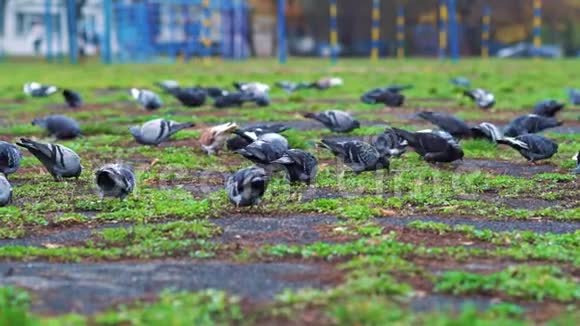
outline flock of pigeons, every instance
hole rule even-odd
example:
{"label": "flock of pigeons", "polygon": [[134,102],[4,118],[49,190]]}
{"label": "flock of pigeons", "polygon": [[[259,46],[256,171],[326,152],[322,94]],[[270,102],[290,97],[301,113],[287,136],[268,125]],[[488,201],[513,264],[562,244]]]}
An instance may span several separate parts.
{"label": "flock of pigeons", "polygon": [[[464,139],[479,138],[493,143],[510,146],[531,162],[550,158],[558,151],[558,144],[537,133],[563,124],[554,117],[564,108],[564,104],[553,100],[538,102],[532,113],[516,117],[503,130],[488,121],[474,126],[448,113],[434,112],[421,112],[416,115],[439,128],[413,131],[390,127],[369,142],[353,139],[330,138],[321,140],[317,145],[330,151],[355,173],[389,168],[390,160],[401,156],[410,146],[426,161],[432,163],[445,163],[461,160],[465,156],[459,142]],[[318,165],[316,157],[307,151],[291,148],[282,133],[289,128],[283,124],[263,124],[242,128],[235,123],[231,122],[204,129],[199,140],[203,151],[209,155],[217,154],[225,148],[251,161],[254,165],[235,172],[226,181],[226,191],[231,202],[237,206],[250,206],[259,203],[267,188],[269,179],[278,171],[284,171],[289,182],[311,184],[316,177]],[[0,141],[0,205],[7,205],[12,197],[12,188],[6,177],[18,170],[22,156],[18,147],[25,148],[40,161],[57,182],[65,178],[78,178],[82,172],[81,159],[74,151],[60,144],[43,143],[22,137],[16,145]],[[236,90],[230,91],[215,87],[180,87],[176,81],[162,81],[156,85],[188,107],[203,105],[208,97],[213,98],[215,107],[239,106],[250,100],[259,106],[270,105],[269,85],[261,83],[233,83]],[[133,191],[137,182],[132,168],[124,164],[107,164],[95,171],[95,180],[102,197],[114,197],[123,199]],[[193,127],[194,123],[180,123],[164,119],[155,119],[138,126],[129,127],[129,131],[139,144],[156,146],[168,140],[173,135],[183,129]],[[51,115],[46,117],[34,119],[31,124],[47,130],[48,134],[58,140],[75,138],[81,135],[81,128],[75,120],[62,115]],[[333,132],[347,133],[360,127],[360,123],[345,111],[329,110],[320,112],[303,114],[307,118],[316,120]],[[393,107],[402,106],[405,98],[402,92],[412,86],[394,86],[371,89],[360,98],[362,102],[371,104],[380,103]],[[279,82],[278,86],[288,92],[311,88],[322,90],[343,84],[340,78],[325,78],[309,83]],[[148,89],[130,89],[131,96],[146,110],[155,110],[162,106],[161,97]],[[488,109],[495,104],[494,95],[482,89],[467,90],[463,91],[482,109]],[[31,97],[45,97],[58,92],[58,87],[29,82],[24,87],[24,92]],[[69,107],[82,106],[82,97],[76,92],[66,89],[61,92]],[[455,78],[451,82],[458,87],[467,88],[469,82],[463,78]],[[580,155],[576,155],[577,166],[574,173],[580,175]]]}

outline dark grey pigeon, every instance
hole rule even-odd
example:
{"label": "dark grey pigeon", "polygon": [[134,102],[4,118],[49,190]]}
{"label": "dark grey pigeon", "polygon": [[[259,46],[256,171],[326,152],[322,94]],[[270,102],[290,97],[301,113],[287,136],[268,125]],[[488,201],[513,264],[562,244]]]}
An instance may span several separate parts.
{"label": "dark grey pigeon", "polygon": [[161,80],[163,81],[156,82],[155,85],[161,89],[166,93],[170,94],[175,90],[179,88],[180,88],[180,86],[178,82],[174,80]]}
{"label": "dark grey pigeon", "polygon": [[80,127],[78,123],[74,120],[66,116],[60,115],[50,115],[43,118],[36,118],[32,121],[32,125],[47,129],[49,136],[52,136],[59,140],[66,139],[72,139],[78,137],[81,133]]}
{"label": "dark grey pigeon", "polygon": [[343,160],[344,164],[350,167],[356,174],[366,171],[375,171],[381,169],[389,169],[390,162],[386,156],[382,156],[375,147],[365,142],[356,140],[338,141],[328,139],[324,139],[320,142],[320,146],[328,149],[338,158]]}
{"label": "dark grey pigeon", "polygon": [[219,97],[224,96],[230,92],[228,90],[217,87],[206,87],[205,90],[208,96],[214,99],[218,98]]}
{"label": "dark grey pigeon", "polygon": [[65,101],[70,108],[77,108],[81,107],[83,102],[81,97],[80,94],[74,91],[68,89],[64,89],[62,93],[65,100]]}
{"label": "dark grey pigeon", "polygon": [[407,141],[409,146],[413,147],[417,153],[423,157],[427,162],[451,162],[462,159],[464,155],[463,151],[451,135],[440,131],[432,131],[428,130],[416,132],[411,132],[401,129],[393,128],[397,135]]}
{"label": "dark grey pigeon", "polygon": [[402,94],[398,93],[401,91],[392,91],[388,88],[377,88],[366,92],[361,98],[362,103],[372,104],[381,103],[387,106],[392,107],[399,107],[403,105],[405,98]]}
{"label": "dark grey pigeon", "polygon": [[558,151],[558,145],[549,139],[541,135],[533,134],[525,134],[513,138],[511,137],[505,137],[499,140],[498,143],[507,145],[517,150],[523,157],[532,162],[550,158]]}
{"label": "dark grey pigeon", "polygon": [[478,139],[485,139],[493,143],[497,143],[497,140],[502,138],[503,136],[501,131],[498,127],[491,123],[484,122],[477,125],[471,126],[471,131],[473,138]]}
{"label": "dark grey pigeon", "polygon": [[560,111],[564,108],[565,104],[557,101],[555,100],[545,100],[536,104],[533,111],[533,114],[546,117],[553,117]]}
{"label": "dark grey pigeon", "polygon": [[20,165],[22,154],[18,147],[12,144],[0,140],[0,173],[1,173],[7,176],[16,172]]}
{"label": "dark grey pigeon", "polygon": [[54,177],[56,181],[60,181],[64,178],[79,177],[82,171],[82,167],[80,163],[80,157],[75,152],[68,148],[59,144],[41,143],[30,140],[29,139],[21,138],[17,145],[25,148],[39,160],[45,167],[50,174]]}
{"label": "dark grey pigeon", "polygon": [[356,120],[348,113],[343,111],[335,110],[330,110],[317,113],[308,113],[304,114],[304,117],[316,120],[320,122],[333,132],[337,132],[344,133],[349,132],[360,127],[360,123]]}
{"label": "dark grey pigeon", "polygon": [[572,105],[580,105],[580,89],[568,89],[567,91],[569,98],[570,101]]}
{"label": "dark grey pigeon", "polygon": [[471,137],[471,129],[469,125],[462,120],[450,114],[445,113],[431,112],[421,112],[417,114],[421,118],[428,121],[437,126],[443,130],[447,132],[456,138],[467,138]]}
{"label": "dark grey pigeon", "polygon": [[241,149],[245,147],[254,141],[258,139],[259,136],[269,133],[274,133],[278,134],[285,131],[289,129],[289,127],[283,124],[260,124],[239,129],[240,130],[235,131],[236,134],[237,135],[227,141],[227,148],[231,151],[235,151]]}
{"label": "dark grey pigeon", "polygon": [[95,175],[96,179],[96,183],[99,189],[100,197],[114,197],[122,200],[134,191],[136,180],[132,167],[122,164],[107,164],[96,171]]}
{"label": "dark grey pigeon", "polygon": [[317,159],[311,154],[305,151],[297,149],[291,149],[286,151],[282,157],[272,162],[274,164],[280,164],[285,168],[287,179],[292,183],[302,182],[310,184],[314,181],[317,173],[318,163]]}
{"label": "dark grey pigeon", "polygon": [[238,207],[251,206],[259,203],[266,191],[268,184],[268,178],[265,170],[259,167],[253,166],[251,167],[242,169],[236,172],[229,177],[226,182],[226,190],[229,200]]}
{"label": "dark grey pigeon", "polygon": [[207,93],[204,89],[193,87],[188,88],[178,88],[171,90],[171,94],[183,105],[187,107],[197,107],[201,106],[205,104],[206,100]]}
{"label": "dark grey pigeon", "polygon": [[11,202],[12,198],[12,188],[9,182],[4,175],[0,175],[0,207],[3,207],[7,205]]}
{"label": "dark grey pigeon", "polygon": [[174,134],[181,130],[188,128],[193,127],[195,123],[180,123],[173,121],[163,119],[155,119],[147,122],[141,126],[134,126],[129,128],[129,130],[137,142],[144,145],[151,145],[156,146],[166,141]]}
{"label": "dark grey pigeon", "polygon": [[546,129],[557,127],[562,125],[562,122],[557,121],[555,118],[550,118],[537,115],[533,114],[527,114],[515,118],[505,127],[504,135],[508,137],[515,137],[521,135],[532,133],[536,133],[542,131]]}
{"label": "dark grey pigeon", "polygon": [[147,110],[155,110],[161,108],[163,104],[161,99],[158,95],[153,92],[149,90],[133,88],[130,91],[131,95],[141,106]]}
{"label": "dark grey pigeon", "polygon": [[450,81],[454,86],[462,88],[469,88],[471,85],[470,80],[464,77],[454,77],[456,78],[452,78]]}
{"label": "dark grey pigeon", "polygon": [[36,82],[32,82],[24,84],[23,89],[24,93],[29,96],[36,97],[46,97],[51,95],[57,92],[58,88],[54,86],[46,85],[41,84]]}
{"label": "dark grey pigeon", "polygon": [[[268,138],[266,139],[259,139],[244,148],[237,151],[236,152],[251,161],[260,165],[264,166],[269,165],[274,161],[282,157],[288,149],[288,144],[279,139],[274,139]],[[266,134],[269,135],[276,135],[278,134]],[[281,137],[283,136],[277,135]]]}
{"label": "dark grey pigeon", "polygon": [[400,138],[392,129],[388,128],[381,134],[375,138],[372,145],[377,149],[382,156],[395,157],[399,157],[407,150],[405,149],[407,142]]}
{"label": "dark grey pigeon", "polygon": [[576,175],[580,174],[580,151],[576,153],[576,154],[573,158],[576,162],[576,167],[574,171],[573,170],[573,174],[577,174]]}
{"label": "dark grey pigeon", "polygon": [[475,89],[466,91],[463,93],[470,98],[482,109],[487,109],[492,108],[495,104],[495,96],[491,93],[485,90],[480,88]]}

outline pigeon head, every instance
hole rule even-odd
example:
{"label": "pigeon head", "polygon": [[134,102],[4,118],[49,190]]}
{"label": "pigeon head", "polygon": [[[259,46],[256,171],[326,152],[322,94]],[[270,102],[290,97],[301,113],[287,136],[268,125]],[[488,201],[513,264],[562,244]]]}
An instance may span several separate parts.
{"label": "pigeon head", "polygon": [[140,95],[141,91],[140,90],[136,88],[132,88],[131,90],[130,88],[130,94],[134,99],[138,99]]}
{"label": "pigeon head", "polygon": [[137,138],[140,138],[141,136],[141,127],[139,126],[132,126],[134,127],[129,127],[129,130],[132,135]]}
{"label": "pigeon head", "polygon": [[106,192],[111,191],[116,187],[116,183],[114,177],[110,171],[104,170],[103,171],[99,171],[96,176],[98,186],[104,191]]}
{"label": "pigeon head", "polygon": [[44,128],[46,128],[46,118],[36,118],[32,120],[31,124],[34,126],[38,126]]}
{"label": "pigeon head", "polygon": [[360,128],[360,126],[361,126],[359,121],[358,120],[354,120],[353,123],[353,129]]}
{"label": "pigeon head", "polygon": [[578,152],[574,155],[572,159],[576,161],[578,165],[579,163],[580,165],[580,151]]}

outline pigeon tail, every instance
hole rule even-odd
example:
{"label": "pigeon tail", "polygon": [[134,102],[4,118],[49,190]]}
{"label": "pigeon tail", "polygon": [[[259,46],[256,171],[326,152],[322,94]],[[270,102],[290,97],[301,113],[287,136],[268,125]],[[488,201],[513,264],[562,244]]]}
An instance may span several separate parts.
{"label": "pigeon tail", "polygon": [[509,137],[504,137],[499,139],[496,141],[500,144],[503,144],[508,145],[512,147],[524,149],[529,149],[529,148],[528,144],[519,140],[515,138]]}

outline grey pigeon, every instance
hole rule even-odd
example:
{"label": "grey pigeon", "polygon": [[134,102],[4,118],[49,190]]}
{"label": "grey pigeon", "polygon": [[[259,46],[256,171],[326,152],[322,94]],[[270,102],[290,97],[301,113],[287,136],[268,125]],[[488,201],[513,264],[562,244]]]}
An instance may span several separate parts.
{"label": "grey pigeon", "polygon": [[12,198],[12,188],[9,182],[4,175],[0,175],[0,207],[3,207],[7,205],[11,202]]}
{"label": "grey pigeon", "polygon": [[79,136],[81,132],[79,124],[74,120],[66,116],[60,115],[50,115],[43,118],[37,118],[32,121],[32,125],[41,127],[47,130],[49,135],[54,137],[59,140],[66,139],[71,139],[75,138]]}
{"label": "grey pigeon", "polygon": [[503,136],[501,131],[498,127],[491,123],[484,122],[477,125],[471,126],[472,137],[478,139],[485,139],[493,143],[497,143],[497,140],[502,138]]}
{"label": "grey pigeon", "polygon": [[495,104],[495,96],[491,93],[485,90],[480,88],[476,88],[476,89],[465,91],[464,94],[470,98],[482,109],[487,109],[492,108]]}
{"label": "grey pigeon", "polygon": [[573,170],[573,174],[580,174],[580,151],[578,152],[577,152],[573,158],[576,162],[576,167],[574,171]]}
{"label": "grey pigeon", "polygon": [[562,122],[557,121],[555,118],[550,118],[537,115],[533,114],[527,114],[515,118],[505,127],[504,135],[508,137],[514,137],[530,133],[536,133],[542,131],[546,129],[553,128],[562,125]]}
{"label": "grey pigeon", "polygon": [[79,177],[82,171],[82,167],[80,163],[80,157],[75,152],[68,148],[59,144],[41,143],[30,140],[25,138],[21,138],[17,145],[28,149],[45,167],[50,174],[58,181],[60,181],[64,178]]}
{"label": "grey pigeon", "polygon": [[580,105],[580,89],[567,89],[567,94],[568,92],[569,99],[572,105]]}
{"label": "grey pigeon", "polygon": [[452,78],[450,81],[454,86],[462,88],[468,88],[471,86],[471,82],[467,78],[463,77],[454,77],[456,78]]}
{"label": "grey pigeon", "polygon": [[443,130],[447,132],[456,138],[466,138],[471,137],[471,129],[469,125],[462,120],[452,115],[447,113],[429,112],[421,112],[417,114],[421,118],[428,121],[437,126]]}
{"label": "grey pigeon", "polygon": [[151,145],[156,146],[166,141],[174,134],[181,130],[194,126],[194,123],[180,123],[173,121],[162,119],[161,118],[149,121],[140,126],[134,126],[129,128],[130,132],[138,143],[145,145]]}
{"label": "grey pigeon", "polygon": [[409,146],[413,147],[417,153],[423,157],[427,162],[451,162],[462,159],[464,155],[463,151],[450,134],[440,131],[432,131],[428,130],[416,132],[411,132],[397,128],[393,128],[397,135],[407,141]]}
{"label": "grey pigeon", "polygon": [[366,171],[373,171],[381,169],[389,169],[390,162],[386,156],[381,155],[375,147],[365,142],[356,140],[338,141],[327,139],[323,139],[320,143],[321,146],[330,150],[334,155],[343,160],[344,164],[350,167],[356,174]]}
{"label": "grey pigeon", "polygon": [[12,144],[0,140],[0,173],[1,173],[7,176],[16,172],[20,165],[22,154],[18,148],[18,147]]}
{"label": "grey pigeon", "polygon": [[265,170],[259,167],[254,166],[242,169],[236,172],[229,177],[226,182],[226,190],[229,200],[238,207],[251,206],[259,203],[267,188],[268,184],[268,179]]}
{"label": "grey pigeon", "polygon": [[245,147],[254,141],[260,136],[269,133],[274,133],[278,134],[285,131],[289,129],[289,127],[283,124],[277,123],[279,124],[260,124],[242,128],[236,131],[236,136],[226,141],[227,149],[231,151],[235,151],[241,149]]}
{"label": "grey pigeon", "polygon": [[[280,139],[274,139],[272,136],[271,138],[259,139],[244,148],[237,151],[236,152],[251,161],[260,165],[265,166],[270,165],[274,161],[282,157],[284,153],[288,150],[288,144]],[[273,134],[266,134],[269,135],[275,135]],[[282,136],[278,135],[278,136],[283,138]]]}
{"label": "grey pigeon", "polygon": [[98,186],[101,198],[106,197],[114,197],[122,200],[131,193],[133,192],[136,183],[136,179],[133,171],[131,167],[123,164],[107,164],[97,170],[95,174],[97,187]]}
{"label": "grey pigeon", "polygon": [[282,157],[272,162],[274,164],[281,164],[285,169],[287,178],[291,183],[302,182],[309,184],[313,182],[316,176],[318,167],[318,161],[313,155],[305,151],[297,149],[288,149]]}
{"label": "grey pigeon", "polygon": [[181,87],[180,86],[178,82],[174,80],[161,80],[163,81],[156,82],[155,85],[157,86],[161,89],[166,93],[173,93],[171,92],[177,89]]}
{"label": "grey pigeon", "polygon": [[517,150],[523,157],[532,162],[550,158],[558,151],[558,145],[549,139],[541,135],[533,134],[524,134],[513,138],[511,137],[505,137],[499,140],[498,143],[507,145]]}
{"label": "grey pigeon", "polygon": [[82,98],[79,93],[69,89],[64,89],[62,93],[63,97],[64,97],[65,101],[70,108],[77,108],[81,107],[83,102]]}
{"label": "grey pigeon", "polygon": [[155,110],[161,108],[163,104],[160,97],[152,91],[143,89],[132,88],[130,91],[131,95],[141,106],[147,110]]}
{"label": "grey pigeon", "polygon": [[541,101],[534,106],[533,114],[546,117],[553,117],[560,111],[564,108],[565,104],[557,101],[555,100],[543,100],[545,101]]}
{"label": "grey pigeon", "polygon": [[407,150],[405,149],[407,142],[399,137],[391,128],[387,129],[381,134],[374,139],[372,145],[378,150],[381,155],[391,157],[399,157]]}
{"label": "grey pigeon", "polygon": [[344,133],[349,132],[355,129],[360,127],[360,123],[356,120],[348,113],[343,111],[335,110],[330,110],[317,113],[307,113],[303,116],[307,118],[313,119],[320,122],[333,132],[339,132]]}
{"label": "grey pigeon", "polygon": [[46,85],[41,84],[37,82],[31,82],[24,84],[23,89],[24,93],[29,96],[36,97],[46,97],[51,95],[57,92],[58,88],[54,86]]}

